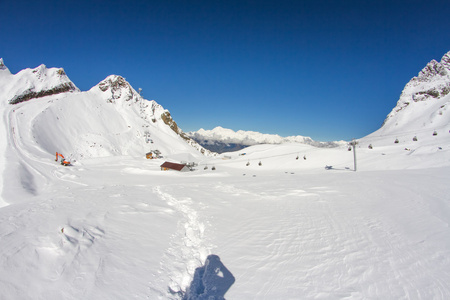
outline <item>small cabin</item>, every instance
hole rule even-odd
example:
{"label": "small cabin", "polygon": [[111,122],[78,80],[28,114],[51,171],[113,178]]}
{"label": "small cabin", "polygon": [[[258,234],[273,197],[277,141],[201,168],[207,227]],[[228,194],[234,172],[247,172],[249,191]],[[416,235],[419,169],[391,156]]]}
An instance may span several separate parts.
{"label": "small cabin", "polygon": [[190,170],[186,164],[181,164],[169,162],[166,161],[160,166],[162,171],[174,170],[177,171],[185,172]]}
{"label": "small cabin", "polygon": [[158,150],[151,150],[150,152],[146,153],[146,158],[149,159],[153,159],[160,158],[161,152]]}

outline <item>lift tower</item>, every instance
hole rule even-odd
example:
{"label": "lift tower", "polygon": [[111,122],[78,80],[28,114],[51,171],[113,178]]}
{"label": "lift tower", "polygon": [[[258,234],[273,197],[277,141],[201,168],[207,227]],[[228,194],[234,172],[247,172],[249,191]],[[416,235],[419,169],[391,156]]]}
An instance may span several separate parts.
{"label": "lift tower", "polygon": [[354,139],[349,143],[350,147],[351,145],[353,149],[354,161],[354,170],[356,173],[357,168],[356,155],[356,146],[358,143],[359,142]]}

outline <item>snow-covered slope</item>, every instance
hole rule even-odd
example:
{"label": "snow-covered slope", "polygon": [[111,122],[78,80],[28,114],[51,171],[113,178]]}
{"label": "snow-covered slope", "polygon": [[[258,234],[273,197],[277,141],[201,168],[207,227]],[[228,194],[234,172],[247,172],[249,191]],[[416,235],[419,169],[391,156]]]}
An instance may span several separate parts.
{"label": "snow-covered slope", "polygon": [[79,90],[70,80],[62,68],[51,68],[49,69],[43,64],[34,69],[25,69],[16,74],[11,74],[9,70],[5,65],[2,59],[0,57],[0,81],[1,95],[9,104],[14,104],[36,98],[57,94],[69,92],[77,92]]}
{"label": "snow-covered slope", "polygon": [[442,57],[440,62],[433,60],[424,67],[417,76],[413,78],[406,84],[396,105],[385,120],[382,127],[370,136],[385,135],[411,136],[411,140],[414,135],[429,136],[435,131],[439,134],[448,133],[450,121],[450,51]]}
{"label": "snow-covered slope", "polygon": [[[178,155],[174,159],[191,160],[194,156],[214,155],[187,137],[172,119],[169,112],[156,102],[143,99],[122,76],[111,75],[88,91],[80,92],[67,77],[61,69],[48,69],[42,65],[35,69],[26,69],[13,76],[2,63],[2,74],[0,78],[2,89],[0,96],[1,101],[10,105],[8,119],[15,130],[14,134],[27,141],[25,148],[36,147],[49,154],[59,152],[73,160],[78,160],[83,158],[128,155],[141,157],[151,150],[159,150],[163,156]],[[61,87],[74,87],[67,90]],[[32,99],[33,101],[21,102]]]}
{"label": "snow-covered slope", "polygon": [[443,165],[447,163],[446,152],[450,143],[450,51],[442,57],[440,62],[433,60],[424,67],[417,76],[411,79],[404,88],[396,105],[386,119],[380,129],[360,140],[360,146],[365,147],[369,146],[376,147],[393,146],[388,149],[394,149],[396,148],[406,150],[409,156],[434,154],[441,157]]}
{"label": "snow-covered slope", "polygon": [[257,132],[240,130],[236,132],[219,126],[211,130],[204,130],[203,128],[194,132],[188,132],[187,134],[202,145],[206,147],[217,148],[223,147],[225,150],[227,145],[231,145],[236,149],[242,148],[248,146],[260,144],[271,144],[294,143],[298,143],[316,146],[317,147],[336,147],[343,144],[345,142],[321,142],[312,140],[310,137],[298,136],[280,137],[282,136],[271,134],[265,134]]}

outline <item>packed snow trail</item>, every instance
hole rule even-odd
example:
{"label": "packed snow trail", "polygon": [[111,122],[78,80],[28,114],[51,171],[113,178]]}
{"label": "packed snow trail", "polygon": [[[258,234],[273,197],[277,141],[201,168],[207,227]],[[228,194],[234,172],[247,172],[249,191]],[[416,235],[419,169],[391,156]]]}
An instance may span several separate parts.
{"label": "packed snow trail", "polygon": [[177,232],[171,238],[171,245],[166,251],[165,257],[161,265],[162,272],[170,273],[170,282],[168,286],[169,292],[173,295],[181,295],[186,289],[193,277],[195,269],[201,266],[211,251],[212,246],[207,243],[204,236],[205,228],[205,224],[199,220],[198,212],[192,207],[193,201],[190,197],[177,198],[166,192],[159,186],[155,186],[152,191],[176,210],[179,216]]}

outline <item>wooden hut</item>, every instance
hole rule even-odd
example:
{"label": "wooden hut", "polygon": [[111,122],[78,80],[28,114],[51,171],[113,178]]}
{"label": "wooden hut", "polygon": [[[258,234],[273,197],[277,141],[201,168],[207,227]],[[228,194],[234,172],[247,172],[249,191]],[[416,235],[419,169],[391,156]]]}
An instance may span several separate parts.
{"label": "wooden hut", "polygon": [[169,162],[165,161],[160,167],[161,167],[161,170],[165,171],[172,170],[179,171],[183,172],[191,170],[185,165],[187,164],[181,164]]}

